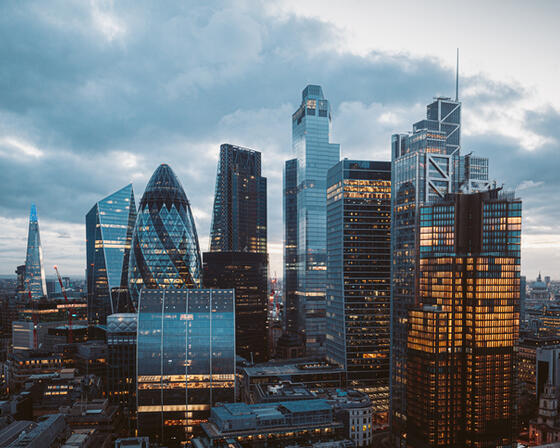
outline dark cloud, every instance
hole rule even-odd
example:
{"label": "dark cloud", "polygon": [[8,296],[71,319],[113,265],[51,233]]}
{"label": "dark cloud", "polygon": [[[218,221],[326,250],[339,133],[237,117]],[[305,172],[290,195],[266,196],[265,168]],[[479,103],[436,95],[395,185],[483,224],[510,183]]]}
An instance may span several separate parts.
{"label": "dark cloud", "polygon": [[[454,74],[434,59],[374,52],[363,57],[339,50],[340,31],[331,25],[311,19],[270,16],[260,2],[248,2],[234,10],[228,2],[180,2],[157,5],[137,1],[109,3],[76,1],[72,2],[3,2],[0,6],[0,153],[1,180],[0,216],[10,219],[26,217],[30,202],[37,202],[41,220],[79,224],[96,200],[132,181],[139,200],[146,182],[159,163],[169,162],[181,178],[195,211],[199,235],[208,235],[219,144],[226,141],[262,150],[265,175],[269,177],[269,242],[281,244],[281,175],[283,162],[291,153],[291,114],[300,102],[300,92],[307,83],[321,83],[334,111],[333,140],[341,143],[344,156],[389,159],[390,134],[409,130],[413,122],[423,117],[425,104],[434,96],[454,93]],[[532,203],[538,204],[538,189],[558,187],[549,166],[559,167],[557,142],[528,153],[516,142],[486,132],[464,141],[491,158],[492,172],[514,186],[532,180],[546,183],[526,190]],[[461,79],[461,89],[466,93],[465,106],[474,116],[481,107],[510,107],[527,93],[522,88],[477,77]],[[558,113],[528,113],[524,124],[529,132],[557,139],[560,120]],[[544,220],[554,211],[540,208]],[[12,266],[1,265],[0,270],[11,272]],[[2,241],[3,250],[8,250],[9,243]],[[524,166],[515,169],[516,159]]]}

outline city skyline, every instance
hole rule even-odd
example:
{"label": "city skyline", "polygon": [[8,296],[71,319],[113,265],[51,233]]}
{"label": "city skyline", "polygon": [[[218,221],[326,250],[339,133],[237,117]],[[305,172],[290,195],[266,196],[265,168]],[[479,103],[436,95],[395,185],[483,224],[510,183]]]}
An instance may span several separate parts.
{"label": "city skyline", "polygon": [[[220,144],[227,141],[263,152],[263,175],[269,179],[268,204],[280,204],[283,162],[293,156],[290,150],[290,114],[298,106],[298,92],[308,83],[321,84],[333,106],[333,141],[341,144],[342,158],[390,160],[390,134],[407,130],[434,95],[453,96],[454,78],[454,52],[450,52],[445,60],[441,45],[420,53],[415,48],[374,48],[362,54],[350,51],[342,44],[338,53],[332,50],[342,42],[346,25],[341,21],[330,25],[310,14],[293,11],[289,4],[283,11],[271,11],[257,3],[245,17],[241,8],[231,16],[228,25],[236,38],[227,43],[216,29],[226,21],[225,14],[211,7],[196,10],[204,18],[204,36],[217,35],[202,50],[191,51],[197,40],[190,34],[178,45],[181,27],[176,24],[191,20],[180,9],[160,12],[150,19],[133,14],[126,6],[112,7],[96,3],[76,9],[84,30],[79,31],[62,19],[58,22],[37,4],[26,17],[4,7],[6,24],[10,20],[20,27],[1,46],[10,73],[0,81],[11,92],[0,107],[0,163],[7,176],[2,180],[5,194],[0,202],[0,224],[6,235],[0,240],[0,274],[12,275],[16,267],[24,262],[26,232],[22,231],[30,204],[34,201],[41,211],[41,230],[47,275],[57,263],[64,274],[84,277],[85,231],[83,217],[92,204],[131,181],[141,193],[151,173],[160,163],[170,163],[190,195],[202,248],[208,247],[216,163]],[[541,78],[536,89],[542,101],[542,92],[549,87],[550,101],[531,104],[533,86],[527,83],[526,69],[513,81],[486,64],[478,74],[472,48],[461,46],[460,100],[463,102],[463,147],[491,160],[490,177],[517,188],[525,203],[522,274],[534,279],[539,271],[555,277],[560,267],[558,209],[548,198],[558,189],[554,168],[560,166],[557,131],[560,115],[552,102],[557,95]],[[74,36],[69,58],[60,57],[55,49],[43,52],[48,63],[36,73],[55,93],[39,94],[37,84],[26,76],[16,77],[31,70],[29,59],[40,49],[41,34],[65,42]],[[165,48],[161,58],[149,64],[148,76],[158,63],[163,68],[159,78],[134,79],[137,45],[146,45],[145,32],[150,25],[168,30],[147,48]],[[281,206],[269,206],[270,272],[282,277],[282,217]],[[38,50],[16,50],[23,29],[34,29]],[[123,60],[122,71],[96,68],[99,61]],[[280,56],[290,73],[269,62],[268,51]],[[172,61],[186,51],[193,59],[178,69]],[[301,43],[286,37],[290,33],[301,38]],[[247,22],[260,24],[260,29],[245,26]],[[149,109],[162,115],[156,121]],[[8,56],[21,51],[17,61]],[[542,41],[549,21],[544,20]],[[91,49],[78,58],[83,48]]]}

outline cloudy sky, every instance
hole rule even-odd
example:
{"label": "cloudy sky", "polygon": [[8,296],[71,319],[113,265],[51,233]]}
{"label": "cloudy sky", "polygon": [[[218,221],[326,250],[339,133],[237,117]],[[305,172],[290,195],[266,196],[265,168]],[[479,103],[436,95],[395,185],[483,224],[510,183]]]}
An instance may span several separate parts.
{"label": "cloudy sky", "polygon": [[396,2],[301,0],[271,1],[183,1],[169,2],[68,0],[63,1],[4,1],[0,9],[0,274],[9,274],[24,261],[30,203],[37,203],[47,275],[56,262],[64,275],[83,275],[85,267],[85,214],[96,201],[132,181],[138,201],[156,165],[169,162],[181,180],[192,205],[203,250],[207,249],[217,158],[220,143],[229,142],[257,149],[263,152],[263,169],[269,183],[269,246],[273,271],[281,275],[282,229],[281,190],[283,161],[291,156],[291,116],[301,101],[301,90],[309,83],[320,83],[333,108],[333,142],[340,143],[343,157],[388,160],[391,133],[411,130],[412,123],[424,117],[426,104],[436,95],[454,95],[455,47],[461,47],[461,99],[463,103],[463,148],[490,158],[490,176],[518,191],[524,202],[522,271],[531,278],[540,271],[560,280],[560,65],[557,24],[560,17],[560,3],[552,1],[454,2]]}

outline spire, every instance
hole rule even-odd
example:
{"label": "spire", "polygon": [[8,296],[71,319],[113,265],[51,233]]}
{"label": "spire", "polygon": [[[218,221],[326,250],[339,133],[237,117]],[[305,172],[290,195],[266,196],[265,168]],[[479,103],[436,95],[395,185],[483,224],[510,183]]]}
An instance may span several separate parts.
{"label": "spire", "polygon": [[34,204],[31,205],[30,214],[30,219],[29,217],[30,222],[36,222],[38,221],[37,216],[37,212],[36,205]]}
{"label": "spire", "polygon": [[456,96],[455,101],[458,101],[459,87],[459,48],[457,48],[457,52],[456,71]]}

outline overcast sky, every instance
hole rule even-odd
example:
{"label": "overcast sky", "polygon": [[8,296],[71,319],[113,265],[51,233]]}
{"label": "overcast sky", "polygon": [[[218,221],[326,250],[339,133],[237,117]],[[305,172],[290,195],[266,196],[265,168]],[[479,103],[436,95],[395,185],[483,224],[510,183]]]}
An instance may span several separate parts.
{"label": "overcast sky", "polygon": [[412,123],[424,117],[426,104],[436,95],[454,96],[455,47],[461,47],[460,97],[463,102],[463,151],[490,157],[490,177],[516,190],[523,201],[523,236],[522,271],[532,279],[539,272],[560,279],[560,66],[558,26],[560,3],[552,1],[462,2],[457,1],[401,2],[290,0],[283,2],[205,2],[77,1],[0,2],[0,274],[10,274],[24,261],[30,203],[37,203],[47,276],[56,262],[64,276],[85,274],[85,215],[95,202],[132,181],[138,202],[151,175],[159,163],[169,163],[180,178],[192,205],[202,249],[207,249],[219,143],[230,142],[262,151],[264,175],[268,177],[269,248],[273,271],[282,272],[282,225],[281,192],[283,161],[291,156],[291,116],[301,101],[301,90],[309,83],[320,84],[333,109],[333,142],[340,143],[343,157],[390,160],[390,134],[411,130]]}

